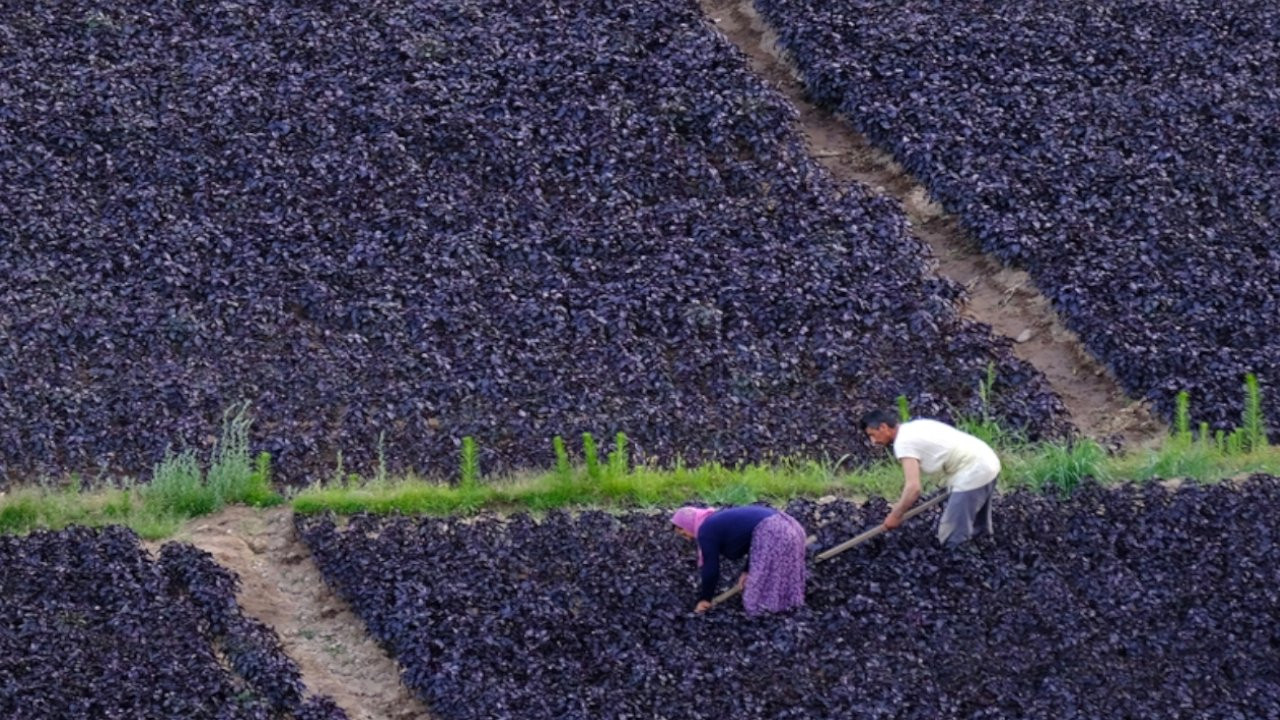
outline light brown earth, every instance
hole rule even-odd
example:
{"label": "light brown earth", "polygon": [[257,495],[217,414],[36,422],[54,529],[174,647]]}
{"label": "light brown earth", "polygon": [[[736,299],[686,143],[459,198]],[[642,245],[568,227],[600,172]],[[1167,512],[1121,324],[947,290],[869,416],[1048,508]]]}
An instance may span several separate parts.
{"label": "light brown earth", "polygon": [[846,119],[815,106],[806,96],[798,71],[777,45],[775,34],[757,13],[749,0],[700,0],[702,9],[713,25],[748,57],[752,68],[799,110],[798,126],[813,156],[828,169],[838,182],[862,182],[874,191],[897,199],[907,214],[913,233],[932,247],[937,273],[965,285],[970,297],[960,311],[967,318],[990,325],[994,333],[1014,340],[1013,353],[1039,370],[1064,401],[1073,422],[1084,435],[1095,438],[1119,437],[1127,448],[1151,446],[1168,431],[1152,414],[1148,402],[1129,399],[1109,371],[1087,352],[1075,333],[1064,327],[1051,306],[1025,271],[1007,268],[979,251],[954,218],[931,200],[928,191],[886,153],[872,146]]}
{"label": "light brown earth", "polygon": [[[341,598],[329,590],[303,542],[295,535],[291,511],[286,507],[264,510],[235,505],[215,514],[192,520],[171,539],[190,543],[210,553],[219,564],[235,572],[242,580],[238,600],[246,614],[272,627],[281,639],[286,652],[299,666],[308,692],[330,696],[353,720],[419,720],[431,717],[423,703],[399,681],[398,665],[368,636],[364,624]],[[160,543],[148,543],[148,549],[158,556]]]}

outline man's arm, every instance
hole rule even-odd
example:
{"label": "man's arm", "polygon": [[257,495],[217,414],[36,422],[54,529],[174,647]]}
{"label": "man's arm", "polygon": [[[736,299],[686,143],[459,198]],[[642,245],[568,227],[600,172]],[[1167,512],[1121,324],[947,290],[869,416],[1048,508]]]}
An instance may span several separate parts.
{"label": "man's arm", "polygon": [[896,529],[902,522],[903,516],[917,500],[921,493],[920,464],[917,458],[906,457],[901,459],[904,476],[904,485],[901,497],[891,510],[884,522],[885,529]]}

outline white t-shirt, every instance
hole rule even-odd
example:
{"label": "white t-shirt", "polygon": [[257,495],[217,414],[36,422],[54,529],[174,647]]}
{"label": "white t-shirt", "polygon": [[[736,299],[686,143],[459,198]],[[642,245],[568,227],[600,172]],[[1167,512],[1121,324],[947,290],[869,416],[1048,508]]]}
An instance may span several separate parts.
{"label": "white t-shirt", "polygon": [[918,458],[923,473],[930,474],[941,472],[945,483],[954,491],[964,491],[983,487],[995,479],[1002,467],[994,450],[980,439],[944,423],[928,419],[918,419],[899,424],[893,447],[895,458]]}

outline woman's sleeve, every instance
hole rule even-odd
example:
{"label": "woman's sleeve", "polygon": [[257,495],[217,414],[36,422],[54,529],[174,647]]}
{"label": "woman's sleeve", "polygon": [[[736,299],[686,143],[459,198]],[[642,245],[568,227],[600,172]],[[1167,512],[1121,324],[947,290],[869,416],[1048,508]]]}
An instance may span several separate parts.
{"label": "woman's sleeve", "polygon": [[699,537],[698,543],[702,553],[703,563],[701,570],[701,584],[699,600],[710,601],[714,598],[719,579],[719,562],[720,556],[718,544]]}

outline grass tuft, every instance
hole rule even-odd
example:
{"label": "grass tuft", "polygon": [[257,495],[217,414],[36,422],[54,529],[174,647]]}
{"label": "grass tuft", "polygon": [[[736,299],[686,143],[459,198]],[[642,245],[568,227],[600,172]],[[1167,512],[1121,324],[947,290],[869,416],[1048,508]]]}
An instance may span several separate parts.
{"label": "grass tuft", "polygon": [[462,439],[461,446],[460,477],[461,487],[465,489],[475,489],[478,484],[480,471],[477,445],[475,439],[471,436],[467,436]]}
{"label": "grass tuft", "polygon": [[582,435],[583,452],[587,475],[589,479],[595,482],[599,482],[602,478],[597,448],[595,440],[593,436],[590,432],[584,432]]}
{"label": "grass tuft", "polygon": [[1245,401],[1239,430],[1242,434],[1241,449],[1247,452],[1262,450],[1269,446],[1262,405],[1261,393],[1256,375],[1248,372],[1245,377]]}
{"label": "grass tuft", "polygon": [[166,456],[154,468],[152,481],[141,488],[142,499],[145,504],[156,510],[176,515],[191,517],[208,514],[220,509],[225,502],[222,483],[216,486],[206,482],[199,461],[193,451],[187,450],[176,455],[166,452]]}
{"label": "grass tuft", "polygon": [[563,438],[557,435],[553,439],[553,448],[555,456],[555,472],[558,482],[567,484],[573,481],[573,472],[567,450]]}
{"label": "grass tuft", "polygon": [[1036,452],[1013,454],[1004,475],[1012,480],[1010,484],[1024,486],[1039,491],[1054,492],[1064,495],[1070,494],[1088,478],[1104,483],[1111,479],[1111,473],[1106,464],[1107,456],[1105,450],[1093,440],[1085,439],[1068,442],[1043,444]]}
{"label": "grass tuft", "polygon": [[264,452],[251,460],[247,444],[251,425],[247,403],[233,407],[224,414],[222,431],[210,453],[207,472],[193,450],[169,451],[153,469],[151,481],[142,485],[125,478],[118,486],[84,491],[76,476],[63,488],[46,485],[20,488],[0,499],[0,532],[23,533],[38,529],[59,529],[71,525],[100,526],[110,524],[127,525],[147,540],[169,537],[186,519],[214,512],[228,504],[239,503],[261,506],[281,504],[285,499],[271,488],[270,455]]}

